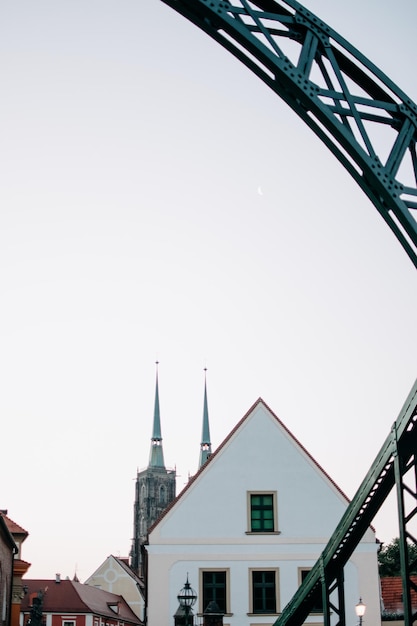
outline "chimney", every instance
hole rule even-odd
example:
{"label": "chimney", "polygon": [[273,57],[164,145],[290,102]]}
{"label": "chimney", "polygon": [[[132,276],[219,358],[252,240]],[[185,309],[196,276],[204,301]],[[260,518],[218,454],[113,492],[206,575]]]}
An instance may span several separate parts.
{"label": "chimney", "polygon": [[56,583],[60,583],[61,581],[61,577],[60,573],[56,573],[55,580]]}

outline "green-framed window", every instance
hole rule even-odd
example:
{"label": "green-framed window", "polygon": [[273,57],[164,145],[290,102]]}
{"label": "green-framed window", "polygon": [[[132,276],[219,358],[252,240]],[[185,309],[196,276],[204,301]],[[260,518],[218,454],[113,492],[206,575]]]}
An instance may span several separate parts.
{"label": "green-framed window", "polygon": [[276,529],[276,518],[275,493],[250,493],[250,532],[274,532]]}
{"label": "green-framed window", "polygon": [[202,611],[204,612],[210,602],[215,600],[220,610],[220,612],[227,613],[227,570],[202,570]]}
{"label": "green-framed window", "polygon": [[275,614],[277,611],[277,591],[276,570],[271,570],[262,571],[260,570],[252,570],[252,613],[259,614]]}

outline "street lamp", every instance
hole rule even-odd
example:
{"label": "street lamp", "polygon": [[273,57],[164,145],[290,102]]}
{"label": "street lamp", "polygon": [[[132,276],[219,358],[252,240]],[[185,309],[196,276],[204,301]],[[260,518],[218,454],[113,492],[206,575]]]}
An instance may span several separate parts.
{"label": "street lamp", "polygon": [[361,598],[360,597],[359,602],[355,607],[355,610],[356,614],[359,619],[359,626],[362,626],[362,622],[366,609],[366,605],[363,603]]}
{"label": "street lamp", "polygon": [[178,601],[180,605],[184,610],[186,618],[185,625],[188,626],[189,622],[188,618],[191,609],[194,605],[197,599],[196,593],[189,583],[188,576],[187,572],[187,579],[185,584],[177,596]]}

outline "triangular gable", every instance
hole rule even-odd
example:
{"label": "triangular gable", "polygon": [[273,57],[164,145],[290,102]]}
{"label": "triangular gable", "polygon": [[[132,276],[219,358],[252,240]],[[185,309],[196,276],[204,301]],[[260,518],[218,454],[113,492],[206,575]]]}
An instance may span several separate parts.
{"label": "triangular gable", "polygon": [[116,561],[115,557],[113,555],[109,555],[91,575],[85,580],[85,584],[93,585],[94,587],[93,579],[98,576],[103,576],[107,570],[111,567],[111,563]]}
{"label": "triangular gable", "polygon": [[128,560],[118,557],[113,557],[115,561],[122,570],[131,578],[137,587],[142,591],[144,587],[144,580],[137,575],[128,564]]}
{"label": "triangular gable", "polygon": [[317,461],[313,457],[264,401],[262,398],[259,398],[230,432],[206,462],[188,482],[184,488],[180,493],[170,504],[156,521],[149,529],[149,533],[153,532],[167,515],[174,509],[181,500],[186,497],[188,491],[191,489],[204,473],[210,471],[210,468],[216,461],[225,449],[245,426],[248,421],[254,416],[256,410],[261,407],[265,410],[276,423],[280,430],[308,461],[316,472],[318,472],[331,488],[344,502],[347,507],[349,500],[345,494]]}
{"label": "triangular gable", "polygon": [[128,559],[126,558],[115,557],[114,555],[109,555],[105,560],[88,578],[84,583],[94,586],[94,579],[104,576],[109,569],[117,569],[127,577],[131,578],[135,586],[143,587],[143,581],[131,568],[128,564]]}

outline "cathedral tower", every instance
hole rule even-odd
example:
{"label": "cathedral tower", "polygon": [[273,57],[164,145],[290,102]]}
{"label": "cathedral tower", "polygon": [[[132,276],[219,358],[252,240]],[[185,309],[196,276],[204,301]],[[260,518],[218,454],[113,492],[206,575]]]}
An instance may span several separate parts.
{"label": "cathedral tower", "polygon": [[141,547],[146,541],[149,528],[175,497],[176,485],[176,479],[175,470],[166,470],[164,462],[160,418],[158,375],[158,363],[157,361],[155,399],[152,436],[148,468],[137,472],[135,491],[134,516],[134,531],[130,556],[130,563],[133,570],[142,575],[142,566]]}
{"label": "cathedral tower", "polygon": [[208,411],[207,394],[207,386],[206,375],[207,369],[205,368],[204,396],[203,413],[202,435],[200,447],[199,468],[204,464],[212,453],[211,446],[210,436],[209,421]]}

